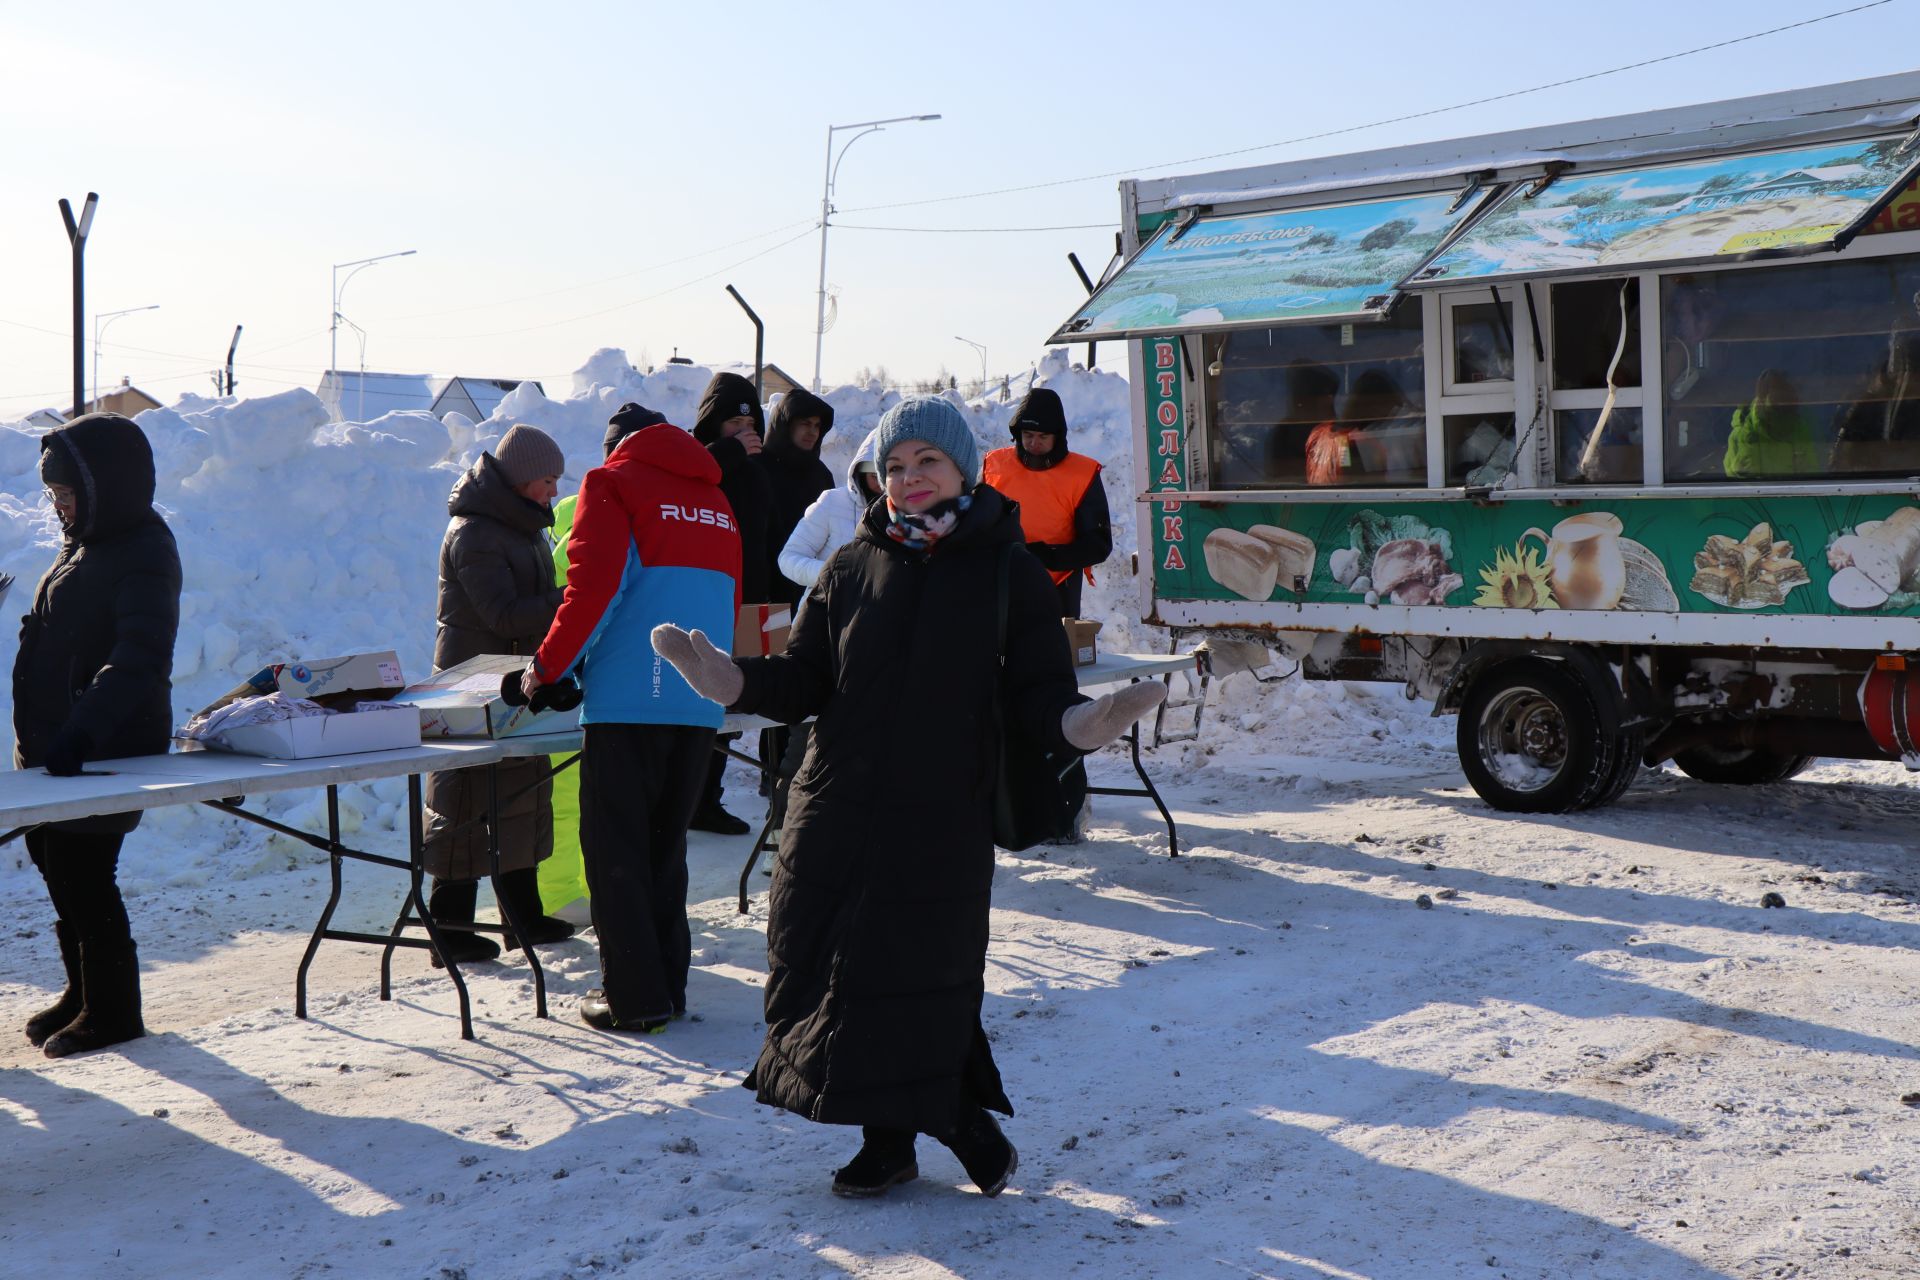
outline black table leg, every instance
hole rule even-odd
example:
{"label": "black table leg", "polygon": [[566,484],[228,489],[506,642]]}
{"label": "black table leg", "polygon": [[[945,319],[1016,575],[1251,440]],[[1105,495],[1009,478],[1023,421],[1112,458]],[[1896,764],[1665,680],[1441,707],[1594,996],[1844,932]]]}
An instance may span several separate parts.
{"label": "black table leg", "polygon": [[295,1016],[304,1021],[307,1017],[307,987],[308,975],[319,945],[328,930],[342,893],[342,856],[337,842],[330,842],[329,854],[331,889],[322,913],[310,937],[297,970]]}

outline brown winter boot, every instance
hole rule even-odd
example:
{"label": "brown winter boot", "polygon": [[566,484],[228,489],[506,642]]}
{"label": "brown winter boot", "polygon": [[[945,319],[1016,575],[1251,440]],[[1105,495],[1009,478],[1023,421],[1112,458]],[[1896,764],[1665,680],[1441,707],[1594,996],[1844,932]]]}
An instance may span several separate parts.
{"label": "brown winter boot", "polygon": [[113,944],[80,943],[79,954],[84,1006],[73,1020],[45,1041],[43,1050],[47,1057],[59,1058],[103,1048],[144,1036],[136,945],[130,940]]}
{"label": "brown winter boot", "polygon": [[62,920],[55,922],[55,930],[66,975],[66,988],[54,1004],[30,1017],[25,1026],[26,1035],[32,1045],[41,1046],[56,1032],[67,1026],[82,1011],[83,1001],[78,939],[72,927]]}

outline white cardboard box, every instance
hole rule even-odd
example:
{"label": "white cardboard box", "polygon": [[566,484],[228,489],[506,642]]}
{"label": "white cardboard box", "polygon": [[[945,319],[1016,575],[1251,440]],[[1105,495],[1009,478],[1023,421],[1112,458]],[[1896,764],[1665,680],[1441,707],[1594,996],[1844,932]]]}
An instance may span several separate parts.
{"label": "white cardboard box", "polygon": [[[261,724],[226,731],[223,749],[263,757],[297,759],[419,746],[421,739],[419,715],[396,715],[393,709],[338,710],[336,714]],[[279,692],[336,706],[388,699],[405,686],[396,652],[388,650],[301,662],[291,661],[269,665],[205,709],[210,711],[236,699]]]}
{"label": "white cardboard box", "polygon": [[417,747],[421,742],[421,719],[410,707],[388,706],[379,709],[291,719],[232,729],[223,734],[226,749],[239,753],[274,758],[297,759]]}
{"label": "white cardboard box", "polygon": [[523,672],[529,659],[511,655],[481,655],[441,671],[393,696],[393,702],[414,707],[419,713],[421,735],[426,738],[501,738],[569,732],[578,728],[580,710],[534,712],[524,706],[511,708],[500,696],[502,676]]}

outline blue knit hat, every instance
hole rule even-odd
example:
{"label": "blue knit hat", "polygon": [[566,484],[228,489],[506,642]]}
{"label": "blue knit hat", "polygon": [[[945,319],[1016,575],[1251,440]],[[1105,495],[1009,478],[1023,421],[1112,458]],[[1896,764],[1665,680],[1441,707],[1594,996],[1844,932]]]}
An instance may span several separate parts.
{"label": "blue knit hat", "polygon": [[885,412],[879,421],[873,441],[873,455],[884,476],[885,459],[894,447],[906,441],[924,440],[947,455],[962,473],[969,489],[980,483],[982,462],[978,444],[963,415],[950,401],[936,396],[906,399]]}

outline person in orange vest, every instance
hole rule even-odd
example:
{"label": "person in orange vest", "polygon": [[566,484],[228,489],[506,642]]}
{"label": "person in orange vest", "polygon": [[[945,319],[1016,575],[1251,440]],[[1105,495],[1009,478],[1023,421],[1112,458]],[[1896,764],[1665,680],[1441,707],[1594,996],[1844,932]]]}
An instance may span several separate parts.
{"label": "person in orange vest", "polygon": [[989,452],[983,463],[984,480],[1015,503],[1027,548],[1049,572],[1058,592],[1061,616],[1079,618],[1083,583],[1093,581],[1091,569],[1112,554],[1109,508],[1097,461],[1068,450],[1066,418],[1060,397],[1050,389],[1036,387],[1028,392],[1016,408],[1008,426],[1014,445]]}

